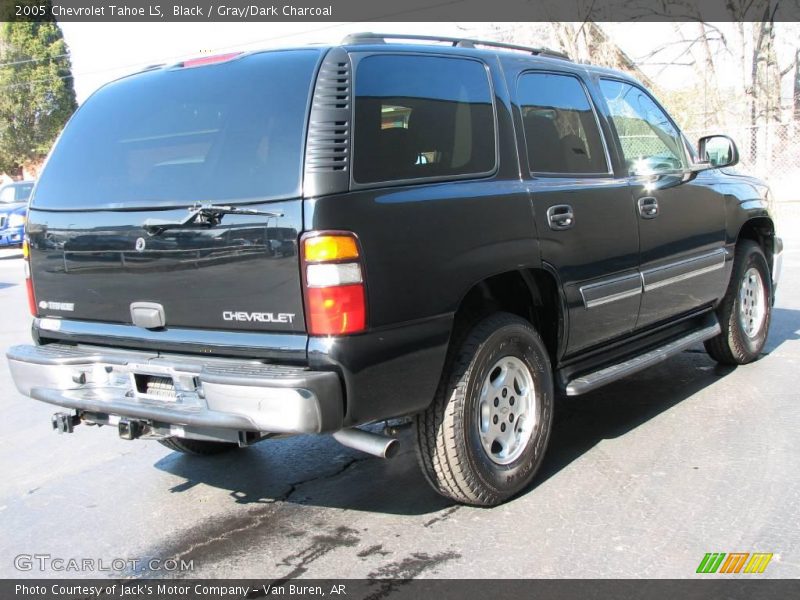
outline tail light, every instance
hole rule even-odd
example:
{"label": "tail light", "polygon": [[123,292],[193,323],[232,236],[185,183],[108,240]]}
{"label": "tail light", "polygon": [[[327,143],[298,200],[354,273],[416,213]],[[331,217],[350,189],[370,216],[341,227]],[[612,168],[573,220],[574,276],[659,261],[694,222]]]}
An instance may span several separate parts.
{"label": "tail light", "polygon": [[366,328],[366,303],[362,264],[358,242],[354,234],[346,232],[314,232],[303,236],[301,240],[301,251],[308,329],[309,335],[342,335],[360,332]]}
{"label": "tail light", "polygon": [[22,248],[23,254],[23,261],[25,278],[29,309],[32,316],[37,317],[37,305],[32,282],[30,266],[30,254],[29,243],[26,237],[23,242]]}

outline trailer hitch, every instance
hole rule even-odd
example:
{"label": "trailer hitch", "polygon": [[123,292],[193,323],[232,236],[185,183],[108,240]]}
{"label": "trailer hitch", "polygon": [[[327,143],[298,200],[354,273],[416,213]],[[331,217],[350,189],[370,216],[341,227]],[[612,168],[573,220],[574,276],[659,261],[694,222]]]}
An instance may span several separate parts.
{"label": "trailer hitch", "polygon": [[81,424],[81,418],[76,414],[72,414],[60,412],[52,415],[51,420],[52,427],[60,434],[65,433],[72,433],[75,426]]}
{"label": "trailer hitch", "polygon": [[118,425],[119,438],[127,440],[134,440],[142,436],[145,432],[147,425],[145,422],[137,420],[132,420],[121,418]]}

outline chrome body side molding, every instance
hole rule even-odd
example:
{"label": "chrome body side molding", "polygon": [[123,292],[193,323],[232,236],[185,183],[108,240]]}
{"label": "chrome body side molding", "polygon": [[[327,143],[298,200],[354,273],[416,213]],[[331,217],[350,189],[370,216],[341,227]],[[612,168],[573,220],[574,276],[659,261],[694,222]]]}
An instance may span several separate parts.
{"label": "chrome body side molding", "polygon": [[580,291],[584,304],[587,309],[641,294],[642,288],[639,272],[580,287]]}
{"label": "chrome body side molding", "polygon": [[667,265],[590,284],[579,287],[584,306],[588,309],[645,293],[720,269],[724,267],[727,254],[726,249],[720,248],[709,253],[675,262]]}
{"label": "chrome body side molding", "polygon": [[642,280],[645,293],[646,292],[679,282],[723,268],[725,263],[727,253],[726,249],[721,248],[712,252],[659,267],[642,271]]}

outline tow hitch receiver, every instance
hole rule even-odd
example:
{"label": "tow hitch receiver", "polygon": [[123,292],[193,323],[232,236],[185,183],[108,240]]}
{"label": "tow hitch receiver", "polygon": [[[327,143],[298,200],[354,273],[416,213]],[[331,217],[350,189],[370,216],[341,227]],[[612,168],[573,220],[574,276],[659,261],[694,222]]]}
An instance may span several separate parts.
{"label": "tow hitch receiver", "polygon": [[72,433],[75,426],[80,424],[81,420],[79,416],[75,414],[72,414],[59,412],[52,415],[51,420],[52,426],[59,434],[66,433]]}
{"label": "tow hitch receiver", "polygon": [[124,418],[119,421],[118,427],[119,437],[126,440],[134,440],[140,437],[144,434],[146,425],[143,421],[124,419]]}

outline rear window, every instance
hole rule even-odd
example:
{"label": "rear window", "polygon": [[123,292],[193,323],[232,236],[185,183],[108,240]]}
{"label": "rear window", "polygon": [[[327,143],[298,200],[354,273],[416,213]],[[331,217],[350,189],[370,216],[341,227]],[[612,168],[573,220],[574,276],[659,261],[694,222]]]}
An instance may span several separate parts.
{"label": "rear window", "polygon": [[10,184],[0,188],[0,203],[14,203],[27,201],[33,187],[33,183],[23,183],[19,184]]}
{"label": "rear window", "polygon": [[359,64],[356,74],[355,105],[354,180],[361,183],[486,174],[495,168],[494,114],[487,71],[483,63],[467,59],[423,56],[377,55],[364,58]]}
{"label": "rear window", "polygon": [[247,202],[300,195],[305,125],[309,93],[319,53],[316,49],[262,53],[207,66],[158,70],[125,79],[97,91],[73,117],[53,152],[40,179],[33,203],[36,207],[54,209],[111,208],[182,205],[195,202]]}

